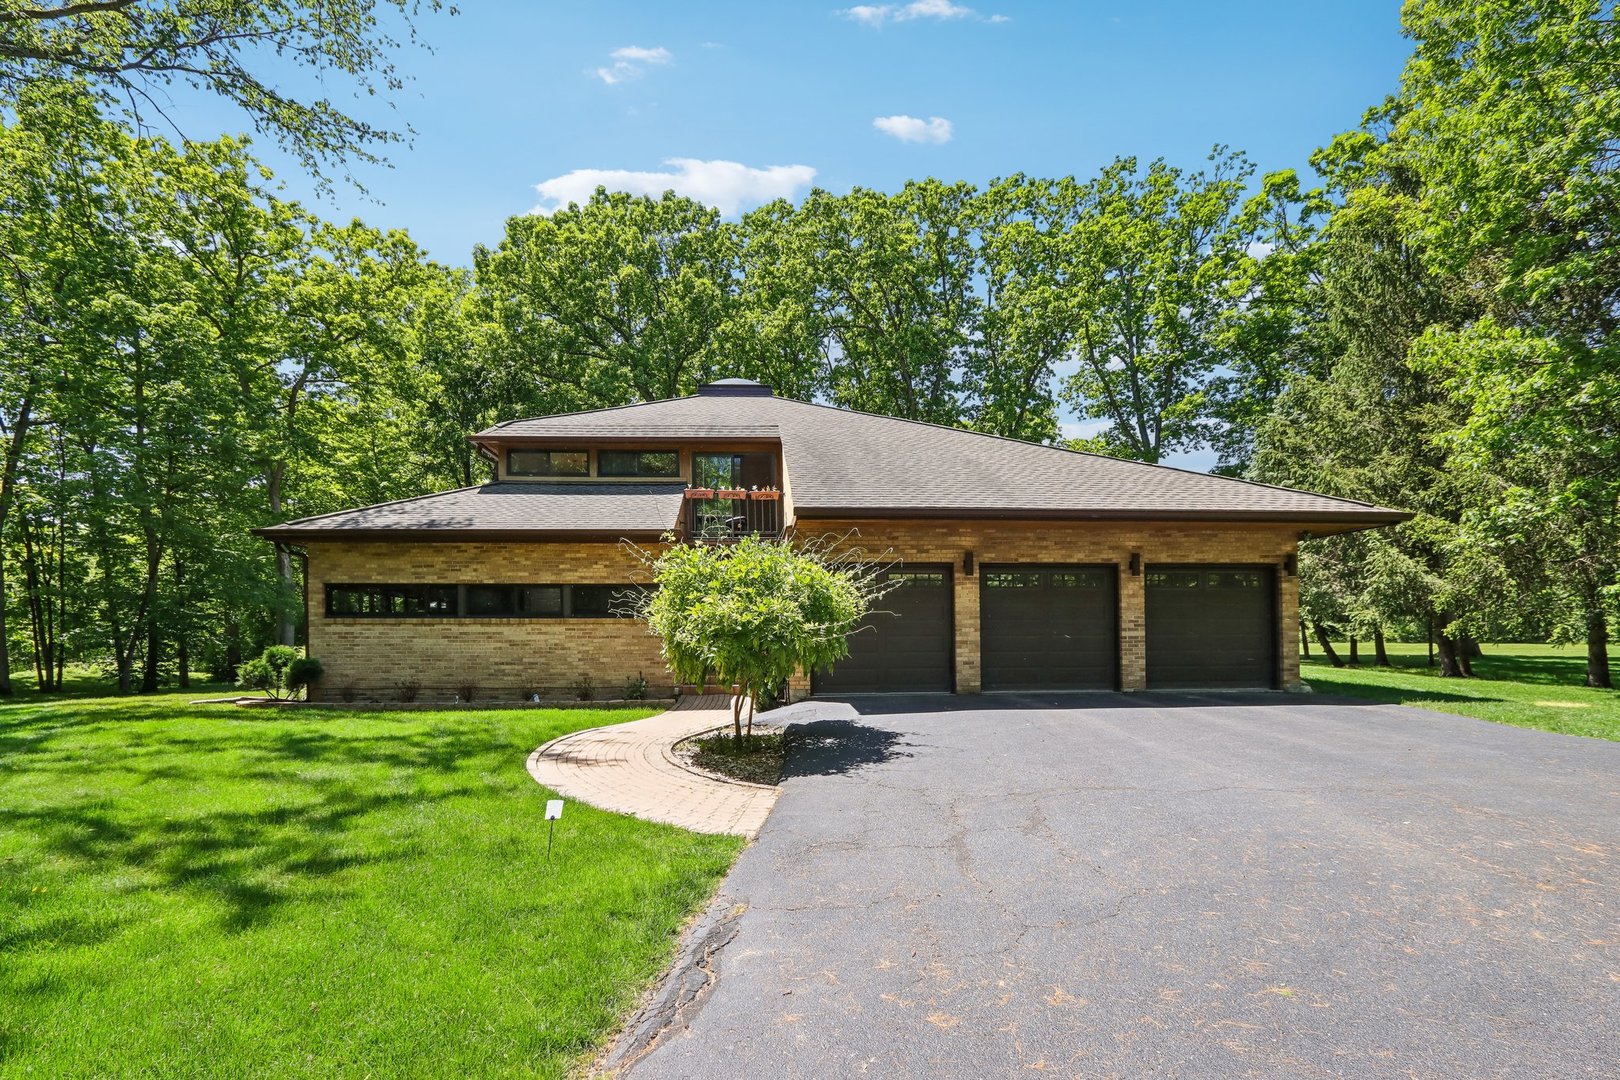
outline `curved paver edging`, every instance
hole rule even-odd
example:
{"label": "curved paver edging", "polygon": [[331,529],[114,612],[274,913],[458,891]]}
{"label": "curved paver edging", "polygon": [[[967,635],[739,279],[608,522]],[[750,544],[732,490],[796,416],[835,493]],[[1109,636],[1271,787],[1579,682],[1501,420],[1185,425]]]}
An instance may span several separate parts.
{"label": "curved paver edging", "polygon": [[731,777],[698,768],[681,760],[675,751],[676,747],[693,739],[715,734],[731,726],[730,722],[684,736],[666,746],[663,751],[665,759],[671,765],[685,772],[720,783],[775,792],[779,791],[778,786],[760,784]]}
{"label": "curved paver edging", "polygon": [[731,714],[725,696],[684,698],[676,707],[650,718],[569,733],[537,748],[528,758],[527,769],[536,782],[564,796],[604,809],[700,832],[755,837],[777,799],[778,789],[720,779],[679,766],[670,759],[670,748],[680,739],[728,724]]}

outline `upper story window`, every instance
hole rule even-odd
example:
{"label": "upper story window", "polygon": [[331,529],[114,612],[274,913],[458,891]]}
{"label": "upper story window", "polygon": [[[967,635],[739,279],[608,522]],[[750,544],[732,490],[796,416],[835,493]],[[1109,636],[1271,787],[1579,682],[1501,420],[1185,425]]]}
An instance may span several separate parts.
{"label": "upper story window", "polygon": [[600,450],[597,455],[597,474],[602,477],[628,477],[673,478],[680,476],[679,452],[672,450],[640,451],[634,450]]}
{"label": "upper story window", "polygon": [[530,477],[586,477],[590,475],[589,452],[585,450],[538,450],[512,449],[507,452],[507,475]]}

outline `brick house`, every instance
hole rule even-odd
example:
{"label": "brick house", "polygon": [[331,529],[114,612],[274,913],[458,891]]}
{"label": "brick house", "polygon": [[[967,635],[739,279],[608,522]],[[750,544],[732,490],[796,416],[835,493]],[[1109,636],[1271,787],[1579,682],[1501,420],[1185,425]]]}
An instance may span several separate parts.
{"label": "brick house", "polygon": [[426,697],[444,697],[469,684],[484,698],[570,694],[585,679],[604,697],[641,675],[656,695],[672,685],[655,640],[640,621],[622,616],[625,596],[645,574],[630,545],[653,551],[666,535],[719,543],[743,534],[841,536],[889,564],[898,584],[851,642],[852,655],[829,671],[801,674],[792,690],[802,693],[1090,689],[1288,688],[1299,684],[1296,551],[1300,538],[1375,527],[1410,516],[1364,503],[786,399],[757,383],[724,379],[684,398],[502,423],[470,437],[495,472],[491,483],[285,523],[256,532],[305,554],[309,649],[326,667],[319,696],[390,696],[399,681],[417,681]]}

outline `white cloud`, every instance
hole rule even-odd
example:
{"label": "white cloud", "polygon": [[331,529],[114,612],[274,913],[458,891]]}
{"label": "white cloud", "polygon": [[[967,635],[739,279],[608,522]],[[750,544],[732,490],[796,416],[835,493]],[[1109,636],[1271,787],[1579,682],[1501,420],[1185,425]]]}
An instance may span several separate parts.
{"label": "white cloud", "polygon": [[948,119],[936,116],[925,119],[904,115],[873,118],[873,126],[879,131],[905,142],[944,144],[953,137],[953,125]]}
{"label": "white cloud", "polygon": [[880,27],[888,23],[898,23],[926,19],[946,21],[975,17],[990,24],[1011,21],[1004,15],[979,16],[973,8],[946,0],[913,0],[904,4],[863,4],[844,9],[838,13],[850,20],[874,27]]}
{"label": "white cloud", "polygon": [[973,9],[944,0],[914,0],[898,10],[895,16],[896,21],[905,21],[918,18],[955,19],[963,18],[973,14]]}
{"label": "white cloud", "polygon": [[890,5],[857,5],[841,12],[846,18],[872,26],[881,26],[889,17],[893,9]]}
{"label": "white cloud", "polygon": [[614,85],[627,80],[640,77],[648,67],[668,65],[673,62],[673,54],[664,47],[623,46],[610,53],[611,65],[596,68],[592,74],[608,85]]}
{"label": "white cloud", "polygon": [[807,165],[782,165],[754,168],[733,161],[672,158],[662,163],[669,168],[659,171],[578,169],[535,185],[543,201],[535,211],[545,215],[571,203],[585,204],[599,186],[636,195],[657,196],[668,190],[717,208],[725,216],[779,198],[794,198],[812,183],[817,170]]}

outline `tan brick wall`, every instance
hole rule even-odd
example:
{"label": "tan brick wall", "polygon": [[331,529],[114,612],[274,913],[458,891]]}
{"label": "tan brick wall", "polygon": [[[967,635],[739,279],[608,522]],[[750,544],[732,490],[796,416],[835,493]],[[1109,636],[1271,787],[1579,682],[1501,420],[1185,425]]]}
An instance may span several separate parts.
{"label": "tan brick wall", "polygon": [[590,676],[598,698],[618,697],[626,680],[644,673],[652,696],[667,696],[673,687],[656,640],[639,620],[607,618],[532,619],[490,618],[442,619],[326,618],[325,587],[327,583],[533,583],[620,584],[647,580],[634,554],[613,543],[375,543],[325,542],[309,544],[309,653],[322,661],[324,672],[318,697],[334,701],[348,685],[361,695],[392,700],[397,682],[412,678],[422,683],[422,699],[446,699],[465,682],[476,684],[482,697],[515,698],[527,689],[567,698],[580,678]]}
{"label": "tan brick wall", "polygon": [[[638,621],[618,619],[381,619],[327,618],[323,612],[326,583],[621,583],[645,579],[635,555],[613,543],[325,543],[309,545],[310,650],[326,668],[320,695],[330,699],[351,683],[363,695],[392,697],[395,682],[413,677],[424,685],[423,695],[449,696],[464,680],[477,684],[484,695],[514,696],[524,688],[566,692],[580,677],[591,676],[600,697],[616,696],[626,680],[644,672],[653,694],[668,693],[672,681],[660,658],[658,643]],[[1146,652],[1143,578],[1128,573],[1129,554],[1140,551],[1145,568],[1157,564],[1260,564],[1280,567],[1296,549],[1298,526],[993,522],[814,522],[801,523],[797,533],[805,537],[852,533],[847,542],[874,557],[954,566],[956,631],[955,682],[960,693],[980,691],[978,564],[1023,562],[1114,564],[1120,567],[1121,680],[1125,690],[1145,687]],[[1281,671],[1285,687],[1299,685],[1297,577],[1279,573]],[[801,675],[789,687],[796,697],[808,692],[810,680]],[[966,551],[974,552],[975,575],[961,573]]]}
{"label": "tan brick wall", "polygon": [[[1113,564],[1120,568],[1121,683],[1127,691],[1146,688],[1145,596],[1143,578],[1128,573],[1129,554],[1139,551],[1145,568],[1157,564],[1265,564],[1279,567],[1297,548],[1298,525],[1231,525],[998,522],[906,522],[804,521],[798,527],[799,536],[852,535],[846,543],[863,549],[872,557],[895,557],[913,563],[949,563],[954,567],[956,636],[956,691],[971,694],[981,690],[978,565],[989,563],[1068,563]],[[1284,687],[1299,685],[1297,577],[1279,573],[1281,674]],[[971,578],[962,572],[963,554],[973,551],[976,571]]]}

